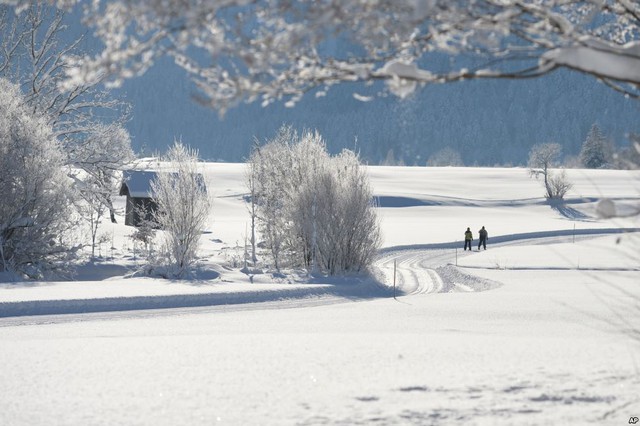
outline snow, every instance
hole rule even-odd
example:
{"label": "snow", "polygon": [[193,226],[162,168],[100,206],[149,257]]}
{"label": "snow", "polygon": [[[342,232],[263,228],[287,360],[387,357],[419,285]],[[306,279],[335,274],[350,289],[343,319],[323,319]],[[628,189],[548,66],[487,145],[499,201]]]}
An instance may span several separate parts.
{"label": "snow", "polygon": [[[637,172],[625,172],[605,170],[567,170],[568,179],[575,186],[567,195],[566,206],[556,206],[555,212],[545,201],[540,181],[530,178],[526,169],[518,168],[470,168],[440,167],[426,168],[396,167],[384,168],[372,167],[370,174],[376,195],[382,198],[381,215],[386,246],[462,241],[464,230],[470,225],[475,237],[480,226],[486,226],[490,237],[536,231],[553,231],[565,229],[590,229],[634,226],[632,221],[619,219],[597,220],[595,211],[599,200],[605,196],[618,206],[618,213],[622,215],[637,210],[637,203],[631,202],[640,195],[637,185],[621,184],[621,182],[637,182],[640,177]],[[392,179],[384,177],[391,173]]]}
{"label": "snow", "polygon": [[552,49],[541,56],[541,63],[547,62],[587,72],[605,78],[609,78],[625,82],[638,83],[640,72],[640,42],[636,41],[629,42],[623,45],[616,45],[592,38],[586,38],[575,46]]}
{"label": "snow", "polygon": [[488,253],[485,251],[471,258],[467,257],[460,265],[467,267],[509,269],[541,269],[550,270],[559,269],[578,270],[582,269],[597,270],[611,270],[640,271],[640,264],[631,244],[621,244],[617,242],[630,237],[622,236],[601,238],[593,240],[531,246],[501,247],[492,250]]}
{"label": "snow", "polygon": [[[637,172],[600,170],[569,170],[568,177],[575,184],[564,207],[546,204],[542,186],[523,169],[369,167],[372,185],[380,205],[380,218],[385,240],[376,268],[381,285],[363,276],[331,279],[295,273],[284,276],[240,273],[242,250],[249,219],[243,199],[243,164],[207,164],[205,176],[214,207],[209,229],[203,236],[202,264],[190,280],[170,281],[141,276],[136,271],[142,264],[120,216],[118,225],[102,224],[110,241],[99,249],[104,259],[81,266],[75,281],[22,282],[5,279],[0,287],[0,425],[222,424],[506,424],[625,424],[640,412],[638,275],[638,216],[602,219],[597,214],[599,199],[611,200],[619,214],[634,213],[640,204]],[[487,251],[462,252],[461,237],[468,225],[475,234],[482,225],[489,231]],[[394,267],[397,298],[393,298]]]}

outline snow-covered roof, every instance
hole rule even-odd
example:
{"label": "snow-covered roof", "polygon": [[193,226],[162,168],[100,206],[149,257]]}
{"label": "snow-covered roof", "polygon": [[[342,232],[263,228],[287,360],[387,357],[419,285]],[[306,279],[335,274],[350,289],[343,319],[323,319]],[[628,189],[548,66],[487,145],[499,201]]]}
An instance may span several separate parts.
{"label": "snow-covered roof", "polygon": [[[159,172],[151,171],[125,170],[127,171],[123,171],[123,177],[119,195],[128,195],[135,198],[153,198],[153,190],[150,183],[155,179]],[[202,174],[197,174],[196,180],[201,187],[206,191],[206,185]]]}
{"label": "snow-covered roof", "polygon": [[157,177],[157,172],[149,171],[125,170],[123,174],[122,184],[120,190],[120,195],[128,195],[135,198],[153,198],[153,191],[151,187],[151,182]]}

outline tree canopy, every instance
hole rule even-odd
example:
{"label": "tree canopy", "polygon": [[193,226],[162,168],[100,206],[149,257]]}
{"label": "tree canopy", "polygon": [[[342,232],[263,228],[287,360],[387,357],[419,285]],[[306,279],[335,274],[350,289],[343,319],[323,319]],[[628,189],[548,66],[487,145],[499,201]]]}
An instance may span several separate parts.
{"label": "tree canopy", "polygon": [[612,150],[611,144],[601,131],[599,127],[595,124],[593,124],[582,146],[579,157],[583,166],[589,168],[602,168],[607,166],[611,161],[613,148]]}
{"label": "tree canopy", "polygon": [[[348,82],[384,81],[387,91],[403,97],[428,84],[483,78],[535,78],[562,67],[591,75],[612,88],[634,98],[640,96],[640,3],[630,0],[381,0],[377,1],[349,0],[296,1],[284,0],[172,0],[140,2],[136,0],[97,0],[85,5],[85,19],[104,43],[104,49],[95,56],[84,58],[68,71],[68,85],[91,80],[107,75],[113,85],[144,72],[161,56],[168,55],[190,75],[199,89],[198,100],[221,111],[240,102],[258,101],[266,105],[279,99],[291,106],[313,88],[319,97],[332,85]],[[430,58],[443,53],[457,58],[446,68],[432,66]],[[73,0],[59,0],[59,5],[71,7]],[[26,0],[3,0],[21,6]],[[355,93],[358,99],[369,100]]]}

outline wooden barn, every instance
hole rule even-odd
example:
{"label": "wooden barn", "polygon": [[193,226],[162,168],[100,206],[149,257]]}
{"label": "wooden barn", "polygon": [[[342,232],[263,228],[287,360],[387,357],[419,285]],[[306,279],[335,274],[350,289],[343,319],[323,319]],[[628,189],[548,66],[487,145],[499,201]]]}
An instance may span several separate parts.
{"label": "wooden barn", "polygon": [[[153,214],[158,208],[157,202],[155,201],[151,182],[155,180],[159,172],[128,170],[123,172],[123,177],[119,195],[126,197],[125,225],[139,227],[146,221],[154,223]],[[195,183],[206,193],[206,186],[203,174],[195,174]]]}
{"label": "wooden barn", "polygon": [[142,171],[128,170],[123,172],[123,178],[119,194],[126,197],[125,225],[134,226],[138,227],[145,221],[153,221],[153,212],[157,210],[157,204],[153,198],[153,192],[151,187],[151,183],[156,177],[158,173],[151,171]]}

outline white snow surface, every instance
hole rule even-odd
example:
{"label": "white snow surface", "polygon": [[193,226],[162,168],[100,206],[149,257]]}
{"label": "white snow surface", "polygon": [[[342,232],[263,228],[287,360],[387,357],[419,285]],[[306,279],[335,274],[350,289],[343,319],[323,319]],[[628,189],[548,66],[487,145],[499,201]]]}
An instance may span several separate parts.
{"label": "white snow surface", "polygon": [[[23,282],[0,276],[0,398],[0,425],[196,425],[437,424],[626,424],[640,413],[640,237],[637,210],[640,205],[639,172],[595,170],[568,170],[568,178],[575,184],[564,205],[551,206],[544,199],[541,185],[523,169],[369,167],[385,242],[373,272],[375,278],[306,276],[303,272],[243,274],[241,258],[249,220],[243,196],[243,164],[206,164],[207,187],[215,202],[209,228],[203,235],[201,264],[190,280],[172,281],[142,276],[137,271],[143,264],[121,216],[118,225],[102,224],[109,241],[98,249],[103,258],[79,267],[75,281]],[[462,234],[468,225],[476,236],[481,225],[489,231],[487,251],[462,251]],[[606,198],[623,217],[598,219],[598,203]]]}

